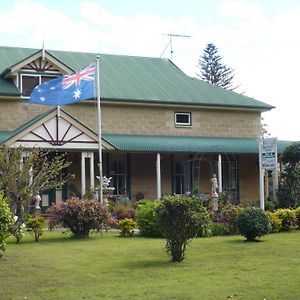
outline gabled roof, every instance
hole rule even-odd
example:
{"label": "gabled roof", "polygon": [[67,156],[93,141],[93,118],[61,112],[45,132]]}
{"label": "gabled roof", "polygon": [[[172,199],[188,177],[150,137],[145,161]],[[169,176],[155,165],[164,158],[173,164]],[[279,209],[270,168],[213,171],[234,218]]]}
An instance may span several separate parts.
{"label": "gabled roof", "polygon": [[[189,77],[168,59],[117,55],[100,54],[101,98],[104,100],[129,102],[134,103],[149,103],[173,105],[193,105],[202,106],[239,108],[265,110],[269,110],[274,107],[246,96],[214,86],[197,79]],[[96,59],[97,53],[88,53],[64,51],[46,50],[47,53],[71,69],[78,70],[84,67]],[[41,50],[35,49],[8,47],[0,47],[0,74],[14,65]],[[0,81],[0,94],[4,91]],[[14,94],[13,88],[11,93]]]}
{"label": "gabled roof", "polygon": [[[0,132],[0,144],[4,144],[8,146],[22,146],[25,148],[31,148],[36,147],[52,149],[89,149],[94,151],[98,149],[98,137],[96,133],[74,118],[68,113],[61,109],[54,108],[44,113],[39,115],[23,124],[12,132]],[[102,140],[102,148],[112,150],[115,148],[110,143],[103,139]]]}

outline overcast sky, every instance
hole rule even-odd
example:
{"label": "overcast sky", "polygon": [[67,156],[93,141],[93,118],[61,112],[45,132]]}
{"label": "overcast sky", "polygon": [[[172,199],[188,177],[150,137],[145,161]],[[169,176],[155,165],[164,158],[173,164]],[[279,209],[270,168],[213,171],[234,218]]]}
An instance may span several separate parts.
{"label": "overcast sky", "polygon": [[0,40],[2,46],[11,46],[41,48],[44,39],[46,49],[94,52],[157,57],[161,56],[170,58],[170,49],[168,48],[163,52],[169,42],[168,33],[191,36],[190,38],[176,37],[172,39],[173,49],[173,62],[190,76],[196,76],[197,70],[196,66],[199,57],[208,43],[214,43],[217,47],[224,63],[233,68],[235,76],[235,84],[240,86],[237,91],[277,107],[273,111],[264,114],[264,121],[271,136],[289,140],[300,140],[300,103],[298,87],[300,64],[300,0],[134,0],[96,0],[92,1],[70,0],[20,0],[10,1],[0,0]]}

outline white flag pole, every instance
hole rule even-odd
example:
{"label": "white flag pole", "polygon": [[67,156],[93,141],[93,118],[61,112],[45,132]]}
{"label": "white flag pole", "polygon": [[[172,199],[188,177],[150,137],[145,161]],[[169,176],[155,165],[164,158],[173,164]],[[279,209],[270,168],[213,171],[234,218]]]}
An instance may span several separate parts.
{"label": "white flag pole", "polygon": [[263,140],[259,140],[259,186],[260,204],[260,208],[264,210],[265,209],[264,188],[264,170],[262,164],[262,154]]}
{"label": "white flag pole", "polygon": [[101,144],[102,136],[102,123],[101,118],[100,99],[100,57],[101,56],[97,55],[96,60],[96,85],[97,103],[98,131],[98,137],[99,157],[99,171],[100,191],[99,199],[101,204],[103,204],[103,189],[102,160],[102,142]]}

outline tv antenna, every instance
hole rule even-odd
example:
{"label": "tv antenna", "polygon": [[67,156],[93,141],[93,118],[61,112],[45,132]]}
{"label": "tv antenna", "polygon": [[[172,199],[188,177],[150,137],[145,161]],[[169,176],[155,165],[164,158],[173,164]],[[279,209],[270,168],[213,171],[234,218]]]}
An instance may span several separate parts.
{"label": "tv antenna", "polygon": [[164,36],[168,36],[169,38],[169,40],[160,57],[161,58],[165,52],[168,47],[170,47],[170,58],[172,62],[173,56],[173,51],[174,53],[173,49],[172,40],[173,37],[190,38],[192,36],[187,35],[173,34],[169,33],[167,34],[163,34]]}

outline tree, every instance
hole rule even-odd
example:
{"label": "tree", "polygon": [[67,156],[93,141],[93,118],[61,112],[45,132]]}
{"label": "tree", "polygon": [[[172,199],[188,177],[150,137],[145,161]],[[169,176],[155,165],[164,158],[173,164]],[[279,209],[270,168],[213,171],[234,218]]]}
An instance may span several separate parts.
{"label": "tree", "polygon": [[28,214],[30,211],[31,197],[48,189],[60,187],[66,182],[69,176],[67,173],[65,176],[63,170],[71,164],[66,162],[63,154],[52,155],[47,151],[36,148],[34,148],[27,152],[23,147],[11,148],[4,146],[0,148],[0,188],[3,192],[5,197],[8,199],[9,205],[14,215],[18,217],[16,224],[12,227],[15,232],[28,218]]}
{"label": "tree", "polygon": [[277,195],[279,206],[284,208],[300,206],[300,144],[299,142],[293,143],[286,148],[283,152],[281,156],[281,160],[284,165],[283,170],[281,173],[281,180],[278,187]]}
{"label": "tree", "polygon": [[161,230],[167,241],[166,246],[167,252],[170,253],[174,262],[181,262],[185,257],[185,253],[186,247],[191,239],[197,236],[205,224],[209,223],[209,216],[207,210],[198,199],[185,196],[165,196],[162,200],[159,206],[155,210]]}
{"label": "tree", "polygon": [[217,47],[213,43],[209,43],[204,50],[204,54],[199,58],[197,66],[200,70],[201,73],[196,75],[201,79],[211,84],[230,90],[234,90],[236,87],[232,89],[232,83],[234,76],[233,69],[222,63],[222,57],[218,53]]}

